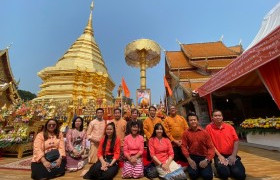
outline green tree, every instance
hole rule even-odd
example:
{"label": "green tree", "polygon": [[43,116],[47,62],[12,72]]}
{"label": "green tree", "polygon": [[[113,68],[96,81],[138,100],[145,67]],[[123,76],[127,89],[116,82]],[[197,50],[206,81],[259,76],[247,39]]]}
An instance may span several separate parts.
{"label": "green tree", "polygon": [[37,97],[35,94],[28,91],[18,89],[18,92],[21,98],[26,101],[31,100]]}

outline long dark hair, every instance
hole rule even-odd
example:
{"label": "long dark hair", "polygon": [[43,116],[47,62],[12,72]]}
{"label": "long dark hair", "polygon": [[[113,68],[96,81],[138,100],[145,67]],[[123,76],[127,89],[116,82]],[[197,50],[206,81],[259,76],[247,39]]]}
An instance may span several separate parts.
{"label": "long dark hair", "polygon": [[54,119],[49,119],[45,124],[44,129],[43,127],[43,132],[44,140],[47,140],[48,138],[48,133],[47,126],[50,121],[55,121],[56,125],[56,127],[54,131],[54,133],[57,139],[59,136],[59,131],[60,133],[59,129],[59,125],[58,120]]}
{"label": "long dark hair", "polygon": [[105,137],[102,147],[103,157],[105,154],[106,149],[108,138],[108,134],[107,136],[106,130],[108,126],[112,126],[113,128],[113,133],[111,142],[110,146],[110,150],[108,150],[112,153],[113,153],[116,139],[116,132],[115,125],[112,121],[111,123],[107,124],[105,130]]}
{"label": "long dark hair", "polygon": [[74,118],[72,122],[72,129],[75,129],[75,123],[77,119],[81,119],[81,125],[79,131],[83,131],[83,127],[84,119],[82,117],[78,116]]}
{"label": "long dark hair", "polygon": [[154,130],[151,137],[156,137],[156,130],[158,130],[160,126],[161,127],[162,127],[163,132],[162,135],[163,137],[168,138],[168,137],[165,131],[164,127],[161,123],[157,123],[154,127]]}

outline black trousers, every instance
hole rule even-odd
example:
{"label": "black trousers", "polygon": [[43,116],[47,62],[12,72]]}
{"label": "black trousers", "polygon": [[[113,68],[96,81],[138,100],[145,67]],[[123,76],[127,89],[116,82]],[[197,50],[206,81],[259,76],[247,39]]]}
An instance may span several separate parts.
{"label": "black trousers", "polygon": [[174,161],[177,161],[175,162],[180,161],[187,162],[187,160],[183,154],[181,149],[182,148],[176,145],[173,145],[174,157]]}
{"label": "black trousers", "polygon": [[51,171],[48,171],[43,164],[43,163],[39,162],[41,163],[32,162],[31,165],[31,178],[36,180],[43,179],[51,179],[56,177],[63,176],[65,173],[66,160],[67,159],[63,158],[61,164],[59,168],[52,168]]}
{"label": "black trousers", "polygon": [[211,162],[207,163],[209,164],[204,168],[202,168],[199,166],[199,162],[205,159],[207,157],[203,156],[191,155],[190,156],[193,161],[195,161],[196,165],[197,165],[197,169],[196,170],[192,168],[191,168],[190,164],[187,169],[187,170],[191,179],[194,180],[201,176],[204,180],[212,180],[213,178],[213,170],[212,172]]}
{"label": "black trousers", "polygon": [[[217,156],[214,157],[215,167],[217,171],[218,177],[222,179],[226,179],[231,176],[237,180],[242,180],[246,179],[245,169],[241,161],[241,159],[238,155],[237,158],[237,159],[234,165],[230,165],[224,166],[226,165],[221,164]],[[222,155],[226,158],[227,158],[231,155]]]}
{"label": "black trousers", "polygon": [[[113,180],[113,179],[118,172],[118,164],[116,163],[112,166],[108,168],[109,169],[105,171],[101,170],[102,165],[100,161],[97,161],[96,163],[91,166],[89,170],[83,177],[85,179],[103,180]],[[108,161],[111,162],[111,160]],[[108,162],[107,160],[106,162]]]}

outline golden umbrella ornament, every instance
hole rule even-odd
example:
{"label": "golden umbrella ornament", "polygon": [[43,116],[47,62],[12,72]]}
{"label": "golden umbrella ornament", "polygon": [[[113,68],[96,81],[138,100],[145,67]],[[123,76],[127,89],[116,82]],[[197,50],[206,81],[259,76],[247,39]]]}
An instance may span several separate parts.
{"label": "golden umbrella ornament", "polygon": [[126,46],[125,51],[125,57],[126,63],[130,66],[138,68],[140,68],[140,89],[142,90],[146,89],[146,69],[154,66],[158,64],[160,60],[160,55],[161,51],[160,47],[155,41],[148,39],[139,39],[134,41],[133,41]]}

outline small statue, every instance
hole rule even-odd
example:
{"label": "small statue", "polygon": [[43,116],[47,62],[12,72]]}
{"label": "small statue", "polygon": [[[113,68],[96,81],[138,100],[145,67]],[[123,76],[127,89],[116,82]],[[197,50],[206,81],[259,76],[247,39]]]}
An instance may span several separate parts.
{"label": "small statue", "polygon": [[119,85],[118,89],[117,93],[118,91],[118,96],[116,97],[121,97],[122,93],[122,87],[123,86]]}
{"label": "small statue", "polygon": [[134,103],[132,103],[131,108],[134,109],[135,107]]}

